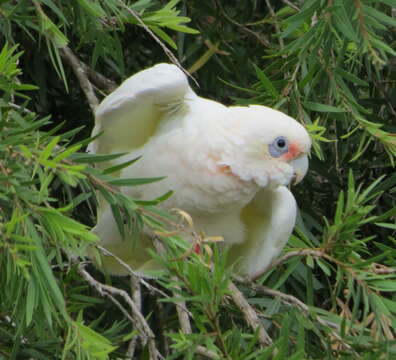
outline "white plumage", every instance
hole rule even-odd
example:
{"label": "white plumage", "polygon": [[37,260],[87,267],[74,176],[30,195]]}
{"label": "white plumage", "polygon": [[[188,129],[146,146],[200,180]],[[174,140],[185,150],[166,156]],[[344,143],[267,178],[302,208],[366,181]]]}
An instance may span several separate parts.
{"label": "white plumage", "polygon": [[[308,133],[297,121],[280,112],[263,106],[227,107],[217,102],[199,97],[192,90],[184,73],[174,65],[158,64],[129,78],[117,89],[103,100],[96,112],[96,122],[93,134],[104,133],[91,144],[89,151],[99,153],[129,152],[129,159],[143,156],[138,162],[122,170],[119,176],[129,178],[167,176],[162,181],[142,186],[122,188],[122,192],[136,199],[153,199],[172,189],[175,193],[160,206],[167,208],[177,208],[186,211],[193,217],[195,226],[209,236],[223,236],[232,256],[237,260],[240,273],[252,275],[266,267],[279,253],[287,241],[294,226],[296,214],[296,204],[293,196],[286,186],[293,180],[300,181],[304,176],[308,167],[307,155],[311,145]],[[131,241],[122,239],[108,205],[102,204],[98,212],[98,223],[94,230],[99,237],[103,246],[120,257],[134,269],[143,273],[157,266],[146,251],[151,245],[150,239],[142,236],[134,248]],[[104,259],[105,270],[114,274],[124,274],[122,267],[113,259]],[[105,165],[111,166],[121,159]]]}

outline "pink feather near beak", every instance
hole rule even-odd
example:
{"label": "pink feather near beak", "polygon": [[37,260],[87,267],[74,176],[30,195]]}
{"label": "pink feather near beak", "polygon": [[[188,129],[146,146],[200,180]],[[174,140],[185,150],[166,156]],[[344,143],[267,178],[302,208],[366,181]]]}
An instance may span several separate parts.
{"label": "pink feather near beak", "polygon": [[294,159],[298,157],[302,153],[300,149],[299,144],[295,142],[291,142],[289,146],[289,151],[283,155],[282,156],[283,159],[287,161],[293,160]]}

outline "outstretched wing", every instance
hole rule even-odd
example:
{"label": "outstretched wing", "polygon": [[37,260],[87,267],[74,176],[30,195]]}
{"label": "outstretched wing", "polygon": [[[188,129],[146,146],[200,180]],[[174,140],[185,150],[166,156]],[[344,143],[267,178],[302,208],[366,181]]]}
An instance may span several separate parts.
{"label": "outstretched wing", "polygon": [[[104,99],[97,109],[95,115],[95,125],[92,135],[101,135],[91,143],[87,150],[92,153],[109,154],[123,152],[131,152],[147,143],[150,137],[156,134],[157,127],[164,117],[180,110],[185,103],[186,95],[195,96],[190,87],[186,76],[177,66],[168,64],[159,64],[134,75],[122,83],[117,89]],[[93,230],[100,238],[102,244],[111,252],[122,259],[136,270],[148,268],[153,270],[157,265],[145,249],[149,247],[151,243],[143,233],[139,240],[138,244],[133,245],[131,241],[124,241],[118,229],[109,205],[99,195],[98,219],[97,224]],[[113,258],[103,257],[103,264],[106,270],[113,274],[125,274],[125,269]],[[105,167],[112,166],[116,161],[100,164]]]}
{"label": "outstretched wing", "polygon": [[233,246],[230,252],[231,260],[237,260],[237,266],[242,273],[251,277],[267,268],[273,260],[277,257],[288,240],[294,228],[297,210],[296,202],[292,194],[286,186],[280,186],[275,189],[266,189],[260,190],[253,200],[241,211],[241,218],[246,227],[247,234],[244,242]]}
{"label": "outstretched wing", "polygon": [[158,64],[132,76],[122,83],[117,89],[104,99],[97,109],[95,115],[95,125],[92,135],[96,135],[103,132],[97,139],[92,142],[88,148],[88,152],[107,154],[122,152],[128,152],[145,144],[150,136],[154,134],[157,126],[165,114],[173,111],[181,106],[187,93],[192,91],[189,86],[186,76],[177,66],[169,64]]}

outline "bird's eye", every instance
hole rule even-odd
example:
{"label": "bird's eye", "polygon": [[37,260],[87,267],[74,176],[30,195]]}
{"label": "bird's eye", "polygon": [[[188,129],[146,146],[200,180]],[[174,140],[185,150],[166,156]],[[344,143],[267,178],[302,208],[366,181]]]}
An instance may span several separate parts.
{"label": "bird's eye", "polygon": [[288,151],[288,142],[286,138],[282,136],[278,136],[269,146],[269,153],[274,157],[279,157]]}
{"label": "bird's eye", "polygon": [[281,149],[283,149],[286,145],[286,140],[283,138],[279,138],[276,143],[277,147]]}

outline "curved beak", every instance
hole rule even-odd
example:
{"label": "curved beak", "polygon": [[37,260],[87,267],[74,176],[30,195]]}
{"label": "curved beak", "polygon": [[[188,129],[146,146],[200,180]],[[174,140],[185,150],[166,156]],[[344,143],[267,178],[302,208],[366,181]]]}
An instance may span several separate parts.
{"label": "curved beak", "polygon": [[307,154],[304,154],[290,161],[289,163],[292,167],[294,171],[294,176],[292,180],[292,185],[296,185],[297,184],[303,179],[307,172],[309,163]]}

